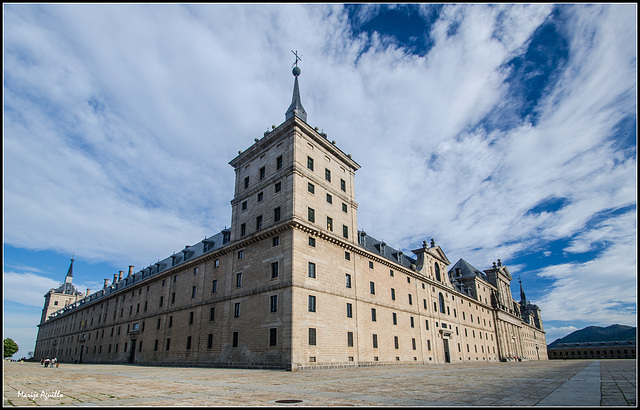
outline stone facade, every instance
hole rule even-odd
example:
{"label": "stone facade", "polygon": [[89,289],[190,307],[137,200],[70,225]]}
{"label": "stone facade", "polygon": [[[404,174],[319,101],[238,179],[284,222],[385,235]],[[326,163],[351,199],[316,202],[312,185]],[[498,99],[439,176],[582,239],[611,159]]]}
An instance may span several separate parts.
{"label": "stone facade", "polygon": [[[359,165],[317,129],[313,129],[295,112],[286,114],[287,119],[230,162],[236,173],[231,227],[138,272],[115,276],[113,282],[55,312],[47,298],[35,348],[35,358],[55,356],[61,361],[276,368],[294,370],[317,367],[493,361],[519,359],[547,360],[545,336],[538,307],[513,301],[510,290],[511,275],[500,262],[482,273],[461,260],[459,270],[444,271],[451,263],[434,240],[413,251],[413,258],[358,230],[354,178]],[[300,94],[295,92],[293,106]]]}

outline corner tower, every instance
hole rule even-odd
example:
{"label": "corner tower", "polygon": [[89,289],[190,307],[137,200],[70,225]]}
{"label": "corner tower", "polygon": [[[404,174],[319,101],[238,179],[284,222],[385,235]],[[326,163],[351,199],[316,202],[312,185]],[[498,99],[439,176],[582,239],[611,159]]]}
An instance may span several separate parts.
{"label": "corner tower", "polygon": [[40,323],[44,323],[48,319],[49,315],[82,298],[84,294],[76,289],[72,284],[73,276],[73,265],[74,259],[72,258],[69,268],[64,281],[58,288],[52,288],[44,295],[45,300]]}

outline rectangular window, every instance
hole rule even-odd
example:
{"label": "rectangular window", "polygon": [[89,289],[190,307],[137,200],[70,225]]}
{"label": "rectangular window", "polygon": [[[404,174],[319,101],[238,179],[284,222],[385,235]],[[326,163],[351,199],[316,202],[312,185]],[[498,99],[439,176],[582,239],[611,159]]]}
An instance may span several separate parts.
{"label": "rectangular window", "polygon": [[307,168],[313,171],[314,169],[314,162],[313,158],[309,157],[307,157]]}
{"label": "rectangular window", "polygon": [[198,271],[198,267],[195,267],[193,271],[193,274],[196,275],[197,275]]}
{"label": "rectangular window", "polygon": [[413,350],[416,350],[416,339],[414,338],[412,338],[412,346]]}
{"label": "rectangular window", "polygon": [[346,181],[342,179],[341,180],[341,190],[345,192],[346,192]]}
{"label": "rectangular window", "polygon": [[261,202],[263,200],[264,194],[263,192],[259,192],[257,195],[257,202]]}
{"label": "rectangular window", "polygon": [[160,299],[159,303],[159,307],[162,307],[163,305],[163,296],[161,296]]}
{"label": "rectangular window", "polygon": [[412,317],[410,317],[410,324],[411,328],[414,328],[414,318]]}
{"label": "rectangular window", "polygon": [[271,263],[271,278],[273,279],[278,278],[279,274],[279,264],[278,262],[275,262]]}
{"label": "rectangular window", "polygon": [[170,350],[170,343],[171,339],[169,338],[167,338],[166,341],[165,350],[168,350],[166,351]]}
{"label": "rectangular window", "polygon": [[311,262],[309,262],[308,265],[308,277],[312,278],[316,278],[316,267],[315,263]]}
{"label": "rectangular window", "polygon": [[374,321],[374,323],[377,319],[376,314],[376,310],[375,308],[371,308],[371,313],[372,321]]}
{"label": "rectangular window", "polygon": [[219,259],[216,259],[214,262],[214,268],[218,268],[220,266],[220,262]]}
{"label": "rectangular window", "polygon": [[277,182],[276,184],[275,182],[274,189],[274,193],[277,193],[281,191],[281,182]]}
{"label": "rectangular window", "polygon": [[311,183],[309,181],[308,186],[308,192],[314,194],[315,192],[315,186]]}
{"label": "rectangular window", "polygon": [[283,164],[283,158],[282,156],[278,156],[276,160],[276,169],[278,170],[282,168]]}
{"label": "rectangular window", "polygon": [[192,293],[191,297],[193,300],[196,296],[196,286],[193,286],[192,289]]}
{"label": "rectangular window", "polygon": [[348,234],[348,227],[345,225],[343,225],[343,237],[348,239],[349,235]]}
{"label": "rectangular window", "polygon": [[277,295],[272,295],[270,298],[270,311],[273,312],[277,312],[278,306]]}
{"label": "rectangular window", "polygon": [[351,276],[350,274],[346,274],[346,286],[347,288],[351,288]]}
{"label": "rectangular window", "polygon": [[212,287],[212,293],[216,293],[217,291],[217,280],[213,280]]}
{"label": "rectangular window", "polygon": [[169,316],[168,327],[169,328],[173,327],[172,326],[172,322],[173,316]]}
{"label": "rectangular window", "polygon": [[350,260],[350,252],[345,251],[345,260]]}
{"label": "rectangular window", "polygon": [[308,240],[308,245],[314,247],[316,246],[316,239],[312,237],[309,237]]}
{"label": "rectangular window", "polygon": [[308,300],[308,311],[311,312],[316,312],[316,297],[312,295],[309,295]]}
{"label": "rectangular window", "polygon": [[232,347],[238,347],[239,343],[239,332],[233,332]]}
{"label": "rectangular window", "polygon": [[372,269],[374,268],[374,263],[371,261],[369,261],[369,268]]}
{"label": "rectangular window", "polygon": [[314,209],[309,207],[308,210],[308,220],[311,222],[315,222],[315,211]]}
{"label": "rectangular window", "polygon": [[274,246],[274,247],[279,245],[280,243],[279,236],[277,236],[272,239],[272,246]]}
{"label": "rectangular window", "polygon": [[191,336],[188,336],[187,338],[186,349],[189,350],[191,349]]}
{"label": "rectangular window", "polygon": [[394,336],[394,345],[395,349],[399,349],[399,340],[397,336]]}
{"label": "rectangular window", "polygon": [[207,348],[210,349],[213,347],[213,334],[208,334],[208,337]]}
{"label": "rectangular window", "polygon": [[333,219],[329,217],[327,217],[327,229],[331,231],[333,231]]}
{"label": "rectangular window", "polygon": [[425,320],[426,326],[426,330],[429,330],[429,321],[427,320]]}
{"label": "rectangular window", "polygon": [[352,305],[351,303],[347,303],[347,316],[348,318],[352,318]]}
{"label": "rectangular window", "polygon": [[270,328],[269,331],[269,345],[272,346],[276,346],[277,344],[277,328]]}
{"label": "rectangular window", "polygon": [[157,351],[158,349],[159,340],[157,338],[154,343],[154,351]]}
{"label": "rectangular window", "polygon": [[260,180],[264,179],[266,174],[266,170],[264,166],[259,169],[259,178]]}
{"label": "rectangular window", "polygon": [[314,328],[309,328],[309,345],[314,346],[316,345],[316,329]]}
{"label": "rectangular window", "polygon": [[431,351],[431,344],[430,340],[427,340],[427,345],[428,351]]}
{"label": "rectangular window", "polygon": [[234,317],[237,318],[239,317],[240,311],[240,303],[235,303],[234,308]]}
{"label": "rectangular window", "polygon": [[244,182],[244,187],[245,189],[248,188],[249,184],[249,177],[247,177],[249,176],[245,177]]}
{"label": "rectangular window", "polygon": [[347,343],[348,347],[352,347],[354,346],[353,339],[353,332],[347,332]]}
{"label": "rectangular window", "polygon": [[348,212],[348,209],[346,204],[344,203],[342,203],[342,211],[346,213]]}
{"label": "rectangular window", "polygon": [[325,169],[325,180],[329,182],[331,182],[331,171],[329,169]]}
{"label": "rectangular window", "polygon": [[215,307],[211,307],[210,310],[210,321],[214,321],[215,319]]}
{"label": "rectangular window", "polygon": [[408,301],[411,306],[412,304],[412,295],[410,294],[408,294]]}
{"label": "rectangular window", "polygon": [[[159,317],[157,320],[157,329],[160,329],[161,324],[161,320]],[[113,334],[112,335],[113,337]]]}
{"label": "rectangular window", "polygon": [[241,236],[245,236],[246,234],[246,224],[244,223],[242,224],[241,225],[240,234]]}
{"label": "rectangular window", "polygon": [[397,315],[394,311],[394,313],[392,313],[392,321],[393,325],[397,325]]}
{"label": "rectangular window", "polygon": [[256,217],[256,230],[258,230],[262,229],[262,217],[261,215]]}
{"label": "rectangular window", "polygon": [[370,282],[370,294],[375,294],[375,284],[374,282]]}
{"label": "rectangular window", "polygon": [[391,299],[394,300],[395,300],[395,289],[391,288]]}
{"label": "rectangular window", "polygon": [[274,209],[274,221],[276,222],[280,220],[281,218],[281,209],[282,208],[278,207]]}
{"label": "rectangular window", "polygon": [[330,194],[326,194],[326,199],[327,203],[332,204],[332,196]]}
{"label": "rectangular window", "polygon": [[193,324],[194,320],[194,312],[190,312],[189,315],[189,323],[190,325]]}
{"label": "rectangular window", "polygon": [[247,210],[248,205],[247,201],[243,201],[241,204],[241,210]]}
{"label": "rectangular window", "polygon": [[171,298],[171,304],[174,304],[175,302],[175,292],[173,292]]}
{"label": "rectangular window", "polygon": [[236,287],[241,287],[242,283],[242,273],[237,273],[236,276]]}

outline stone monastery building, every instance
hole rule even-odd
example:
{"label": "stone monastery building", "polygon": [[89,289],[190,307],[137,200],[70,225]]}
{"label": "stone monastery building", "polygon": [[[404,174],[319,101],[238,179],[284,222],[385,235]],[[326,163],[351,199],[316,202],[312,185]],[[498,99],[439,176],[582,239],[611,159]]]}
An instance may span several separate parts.
{"label": "stone monastery building", "polygon": [[236,173],[231,227],[139,271],[115,274],[111,285],[106,278],[103,289],[91,294],[78,292],[72,285],[73,258],[64,284],[47,292],[35,348],[35,358],[55,357],[62,362],[274,368],[292,370],[331,366],[360,366],[402,364],[457,363],[510,360],[547,360],[546,340],[539,308],[528,302],[521,289],[521,302],[515,302],[510,291],[511,273],[499,260],[483,272],[461,259],[447,272],[450,261],[433,239],[414,250],[411,257],[357,229],[354,177],[360,166],[322,133],[307,124],[307,115],[301,103],[298,81],[300,69],[295,65],[293,97],[284,122],[267,133],[230,162]]}

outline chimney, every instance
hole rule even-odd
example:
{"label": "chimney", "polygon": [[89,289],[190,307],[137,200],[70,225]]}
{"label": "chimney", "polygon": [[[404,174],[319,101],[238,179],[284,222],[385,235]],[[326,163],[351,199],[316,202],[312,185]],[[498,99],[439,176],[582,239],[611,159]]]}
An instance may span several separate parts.
{"label": "chimney", "polygon": [[133,273],[133,271],[134,265],[129,265],[128,277],[129,275],[130,277]]}
{"label": "chimney", "polygon": [[86,289],[86,292],[85,297],[88,296],[89,296],[90,292],[91,289]]}
{"label": "chimney", "polygon": [[113,284],[115,284],[118,280],[118,275],[116,274],[114,274],[113,280]]}
{"label": "chimney", "polygon": [[123,272],[124,271],[119,271],[118,280],[119,281],[121,281],[122,280]]}
{"label": "chimney", "polygon": [[497,265],[498,267],[502,266],[501,260],[499,258],[497,261]]}
{"label": "chimney", "polygon": [[108,287],[108,285],[109,279],[107,278],[108,279],[104,279],[104,288]]}

